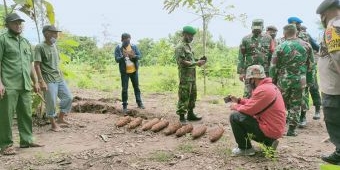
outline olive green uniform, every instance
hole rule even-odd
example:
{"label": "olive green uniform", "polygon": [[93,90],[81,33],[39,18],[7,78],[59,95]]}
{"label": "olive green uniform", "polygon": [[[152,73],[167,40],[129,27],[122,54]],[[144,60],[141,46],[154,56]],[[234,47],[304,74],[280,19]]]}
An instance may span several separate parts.
{"label": "olive green uniform", "polygon": [[[196,79],[196,61],[194,57],[194,53],[192,52],[191,47],[189,43],[182,42],[176,47],[175,54],[176,60],[177,60],[179,76],[179,89],[178,93],[179,99],[177,106],[177,110],[176,113],[180,115],[181,114],[186,114],[188,110],[192,110],[194,109],[197,96]],[[188,61],[192,62],[191,66],[187,66],[181,62]]]}
{"label": "olive green uniform", "polygon": [[30,42],[21,36],[17,37],[8,32],[0,35],[0,53],[1,75],[1,80],[5,88],[5,93],[2,99],[0,99],[0,148],[12,145],[13,144],[12,135],[12,125],[14,113],[17,113],[17,117],[20,140],[20,145],[27,145],[32,143],[32,123],[31,92],[32,88],[30,76],[32,61],[33,63],[33,57]]}

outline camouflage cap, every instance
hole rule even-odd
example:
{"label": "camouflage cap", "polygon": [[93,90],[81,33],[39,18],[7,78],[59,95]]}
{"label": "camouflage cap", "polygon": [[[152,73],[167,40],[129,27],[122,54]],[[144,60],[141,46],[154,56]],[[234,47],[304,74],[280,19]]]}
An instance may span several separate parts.
{"label": "camouflage cap", "polygon": [[316,11],[317,14],[321,14],[322,13],[329,8],[333,6],[336,7],[340,7],[340,1],[338,0],[324,0],[319,6]]}
{"label": "camouflage cap", "polygon": [[57,32],[61,32],[61,31],[57,29],[54,25],[45,25],[42,30],[43,33],[47,31]]}
{"label": "camouflage cap", "polygon": [[20,17],[17,13],[10,13],[12,14],[8,14],[5,19],[6,24],[7,23],[13,21],[17,21],[18,20],[22,22],[25,22],[25,20]]}
{"label": "camouflage cap", "polygon": [[257,29],[261,29],[262,31],[264,23],[263,19],[254,19],[252,22],[252,28],[251,26],[252,30]]}
{"label": "camouflage cap", "polygon": [[183,33],[187,33],[193,35],[195,35],[197,31],[196,30],[196,29],[191,26],[184,26],[183,29]]}
{"label": "camouflage cap", "polygon": [[247,69],[246,74],[246,79],[255,78],[264,78],[266,77],[263,66],[259,65],[251,65],[253,66],[249,66]]}
{"label": "camouflage cap", "polygon": [[303,22],[300,18],[296,17],[289,17],[288,20],[289,25],[290,24],[294,22],[297,23],[302,23]]}
{"label": "camouflage cap", "polygon": [[266,30],[271,30],[278,31],[276,27],[272,25],[268,26],[267,26]]}
{"label": "camouflage cap", "polygon": [[293,30],[293,31],[297,31],[296,25],[294,24],[289,24],[287,25],[286,25],[283,27],[284,31]]}

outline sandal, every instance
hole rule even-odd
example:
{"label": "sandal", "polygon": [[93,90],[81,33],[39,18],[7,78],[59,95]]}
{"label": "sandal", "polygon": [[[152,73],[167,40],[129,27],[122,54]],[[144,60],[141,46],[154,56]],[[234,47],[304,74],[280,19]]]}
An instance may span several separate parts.
{"label": "sandal", "polygon": [[16,152],[13,146],[8,146],[1,149],[1,154],[4,155],[15,155],[16,153]]}
{"label": "sandal", "polygon": [[20,148],[24,148],[37,147],[42,147],[45,145],[41,145],[36,143],[31,143],[27,145],[20,145]]}

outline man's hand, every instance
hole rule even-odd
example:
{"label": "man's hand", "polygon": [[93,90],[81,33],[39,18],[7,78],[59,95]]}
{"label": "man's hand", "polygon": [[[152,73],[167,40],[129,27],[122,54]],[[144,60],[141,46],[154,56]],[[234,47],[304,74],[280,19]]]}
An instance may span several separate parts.
{"label": "man's hand", "polygon": [[240,74],[239,76],[239,80],[243,82],[245,81],[245,76],[246,78],[245,74]]}
{"label": "man's hand", "polygon": [[234,103],[238,103],[239,100],[240,99],[235,96],[230,95],[231,101]]}
{"label": "man's hand", "polygon": [[38,82],[36,82],[35,84],[34,82],[33,89],[35,93],[39,93],[40,91],[40,87]]}
{"label": "man's hand", "polygon": [[0,84],[0,98],[1,100],[4,96],[5,92],[5,88],[3,84],[1,82]]}
{"label": "man's hand", "polygon": [[232,110],[236,110],[236,107],[237,103],[232,103],[230,106],[231,111]]}
{"label": "man's hand", "polygon": [[206,63],[206,60],[198,60],[197,65],[200,67]]}
{"label": "man's hand", "polygon": [[46,85],[45,81],[40,81],[39,85],[40,83],[40,90],[45,91],[49,90],[48,89],[47,84]]}

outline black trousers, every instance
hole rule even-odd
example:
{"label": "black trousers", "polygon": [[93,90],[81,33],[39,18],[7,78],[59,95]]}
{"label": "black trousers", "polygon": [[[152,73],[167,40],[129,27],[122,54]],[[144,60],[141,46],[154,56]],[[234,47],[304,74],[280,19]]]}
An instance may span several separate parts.
{"label": "black trousers", "polygon": [[248,149],[252,148],[251,141],[252,140],[254,140],[267,146],[271,146],[271,145],[275,139],[272,139],[265,136],[263,132],[262,132],[256,119],[251,116],[235,111],[230,116],[230,122],[235,139],[238,145],[238,148],[243,149]]}
{"label": "black trousers", "polygon": [[324,116],[324,120],[326,125],[327,131],[330,137],[330,141],[336,146],[336,150],[340,155],[340,95],[330,95],[322,93],[322,105]]}
{"label": "black trousers", "polygon": [[127,102],[128,100],[128,93],[129,79],[131,79],[132,84],[134,91],[136,102],[138,105],[139,107],[142,103],[141,96],[141,92],[139,86],[138,73],[137,71],[133,73],[121,73],[121,77],[122,93],[122,104],[124,108],[126,108],[128,104]]}

